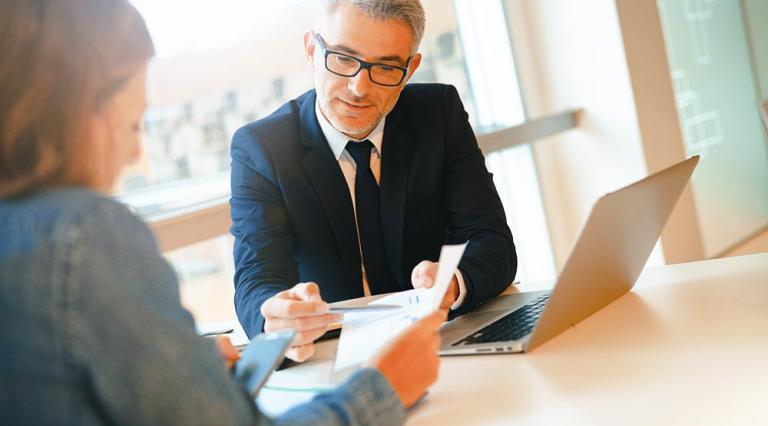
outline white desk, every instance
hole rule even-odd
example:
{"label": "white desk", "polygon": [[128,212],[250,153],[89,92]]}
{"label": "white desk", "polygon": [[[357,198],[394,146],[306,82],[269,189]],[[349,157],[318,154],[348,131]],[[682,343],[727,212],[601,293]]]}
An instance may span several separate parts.
{"label": "white desk", "polygon": [[[452,357],[443,358],[439,378],[426,399],[410,413],[408,423],[414,425],[486,424],[593,425],[768,424],[768,253],[662,267],[645,270],[633,291],[531,353]],[[273,389],[265,389],[259,401],[262,408],[274,413],[311,397],[309,393],[274,390],[278,386],[320,386],[329,384],[334,342],[324,342],[315,360],[307,364],[276,373],[270,381]]]}

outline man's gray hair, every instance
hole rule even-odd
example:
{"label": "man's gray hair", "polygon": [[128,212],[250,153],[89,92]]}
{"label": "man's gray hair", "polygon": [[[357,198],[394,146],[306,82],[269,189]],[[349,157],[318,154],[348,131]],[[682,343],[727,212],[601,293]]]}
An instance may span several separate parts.
{"label": "man's gray hair", "polygon": [[375,19],[383,21],[391,19],[398,20],[406,24],[411,30],[413,37],[412,53],[416,52],[424,33],[425,25],[425,13],[420,0],[321,0],[321,3],[327,13],[335,11],[339,6],[344,5],[355,7]]}

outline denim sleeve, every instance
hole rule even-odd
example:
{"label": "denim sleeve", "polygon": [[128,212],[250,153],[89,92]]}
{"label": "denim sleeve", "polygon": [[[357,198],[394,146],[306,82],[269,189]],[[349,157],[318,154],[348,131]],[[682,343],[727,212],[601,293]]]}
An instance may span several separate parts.
{"label": "denim sleeve", "polygon": [[337,389],[332,392],[318,395],[310,403],[295,407],[274,420],[276,425],[289,425],[310,424],[323,426],[328,425],[400,425],[405,423],[405,409],[389,383],[377,370],[368,368],[356,373]]}
{"label": "denim sleeve", "polygon": [[83,386],[106,424],[198,425],[291,424],[335,425],[340,424],[403,424],[405,411],[387,380],[376,371],[370,369],[359,372],[339,388],[291,410],[277,419],[269,419],[258,412],[256,405],[232,376],[227,373],[212,341],[195,335],[193,318],[180,304],[176,277],[169,265],[160,255],[149,228],[121,206],[111,204],[94,209],[82,224],[70,232],[72,242],[65,268],[68,282],[63,322]]}
{"label": "denim sleeve", "polygon": [[64,321],[82,385],[106,424],[202,425],[221,424],[262,424],[270,421],[259,414],[254,403],[233,378],[226,372],[213,341],[196,336],[192,317],[180,304],[175,274],[159,253],[149,229],[122,206],[110,203],[99,205],[72,234],[72,244],[66,264],[69,294],[64,297],[67,307]]}

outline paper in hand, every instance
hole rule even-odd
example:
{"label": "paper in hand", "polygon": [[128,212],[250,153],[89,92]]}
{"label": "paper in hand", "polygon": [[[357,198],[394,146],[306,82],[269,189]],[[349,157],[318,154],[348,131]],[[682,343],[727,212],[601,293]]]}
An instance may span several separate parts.
{"label": "paper in hand", "polygon": [[434,286],[431,289],[432,294],[431,309],[427,314],[435,311],[439,309],[465,250],[467,243],[459,245],[447,245],[442,247],[439,264]]}
{"label": "paper in hand", "polygon": [[428,289],[422,288],[396,293],[377,300],[370,304],[400,305],[402,309],[392,312],[352,312],[345,314],[344,321],[337,352],[335,367],[337,371],[358,365],[368,360],[380,350],[385,344],[404,330],[417,319],[424,317],[439,309],[466,247],[466,243],[461,245],[443,246],[434,285]]}

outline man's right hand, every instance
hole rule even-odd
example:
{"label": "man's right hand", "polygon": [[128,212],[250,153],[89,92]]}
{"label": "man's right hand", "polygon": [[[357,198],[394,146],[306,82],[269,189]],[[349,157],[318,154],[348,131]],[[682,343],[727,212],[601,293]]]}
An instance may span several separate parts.
{"label": "man's right hand", "polygon": [[287,329],[295,330],[296,334],[290,347],[286,353],[286,357],[292,360],[300,362],[304,361],[314,354],[315,350],[313,342],[324,334],[330,324],[341,320],[341,315],[330,314],[328,304],[322,300],[317,284],[313,282],[299,283],[292,288],[279,293],[265,301],[261,307],[261,313],[265,320],[264,331],[269,332]]}

